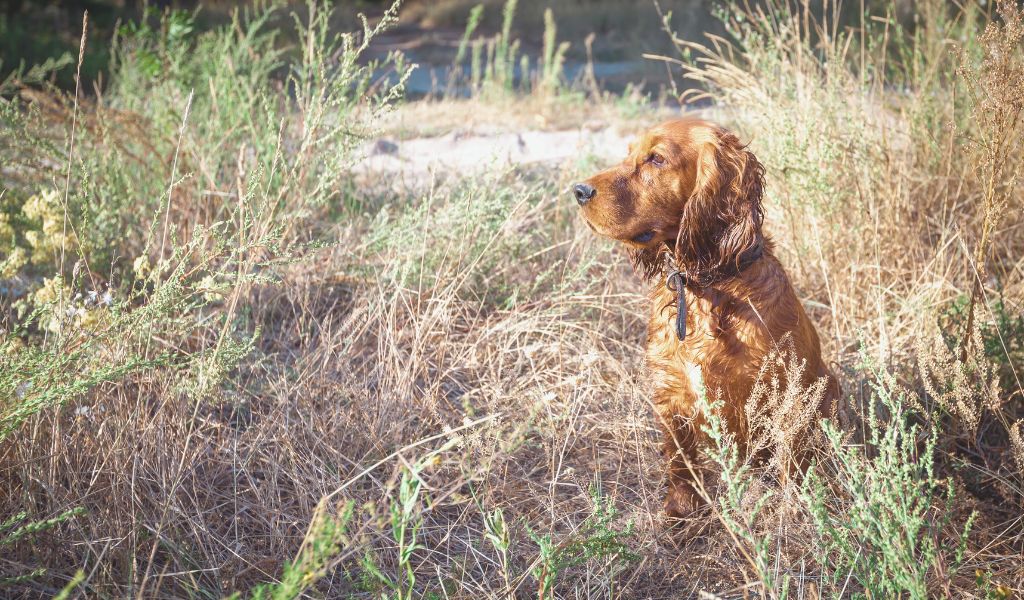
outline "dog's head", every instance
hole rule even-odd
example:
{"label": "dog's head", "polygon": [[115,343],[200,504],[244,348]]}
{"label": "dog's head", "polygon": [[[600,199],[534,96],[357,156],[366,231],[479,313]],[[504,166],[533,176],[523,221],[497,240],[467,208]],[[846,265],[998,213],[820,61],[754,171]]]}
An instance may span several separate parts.
{"label": "dog's head", "polygon": [[764,170],[753,154],[746,150],[735,135],[715,125],[695,119],[679,119],[662,124],[645,132],[630,148],[629,154],[623,162],[572,187],[584,219],[595,232],[628,245],[637,272],[649,278],[661,271],[661,254],[670,247],[678,261],[694,271],[707,274],[729,265],[738,266],[745,256],[759,250],[764,241],[761,231],[763,216],[761,204]]}

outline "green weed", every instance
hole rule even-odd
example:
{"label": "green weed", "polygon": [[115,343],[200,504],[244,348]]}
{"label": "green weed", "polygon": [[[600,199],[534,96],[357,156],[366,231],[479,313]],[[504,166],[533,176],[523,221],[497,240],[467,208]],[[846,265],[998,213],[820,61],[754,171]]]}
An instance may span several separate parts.
{"label": "green weed", "polygon": [[614,597],[614,578],[623,565],[640,559],[631,549],[627,542],[633,534],[633,524],[628,522],[624,528],[618,528],[614,524],[618,512],[601,494],[599,488],[593,487],[590,492],[594,510],[577,531],[557,541],[551,534],[542,535],[528,529],[530,537],[538,549],[537,565],[531,570],[538,583],[538,598],[547,600],[553,598],[556,583],[569,569],[592,560],[607,562],[609,588],[608,597]]}
{"label": "green weed", "polygon": [[809,472],[803,485],[803,498],[819,532],[825,577],[837,586],[846,587],[842,582],[852,577],[870,597],[890,597],[903,595],[921,599],[933,597],[936,575],[949,581],[963,560],[968,535],[974,519],[973,515],[962,525],[953,545],[940,544],[944,528],[951,523],[955,493],[952,484],[936,474],[936,448],[938,433],[934,430],[923,432],[906,407],[907,401],[891,376],[876,370],[875,398],[888,415],[884,420],[873,403],[869,404],[866,421],[867,437],[862,448],[848,443],[844,435],[832,422],[824,421],[822,426],[832,450],[829,460],[814,467]]}
{"label": "green weed", "polygon": [[[568,42],[557,40],[557,25],[550,7],[544,11],[543,47],[535,68],[531,67],[529,55],[520,54],[521,40],[512,38],[512,26],[516,16],[517,0],[506,0],[503,6],[501,30],[490,38],[472,38],[483,16],[484,4],[476,5],[469,13],[465,29],[453,62],[447,89],[449,95],[455,92],[459,84],[468,84],[472,95],[491,101],[513,98],[517,95],[533,94],[545,99],[576,98],[571,94],[564,72],[565,56],[570,46]],[[468,47],[470,60],[467,82],[463,72]]]}

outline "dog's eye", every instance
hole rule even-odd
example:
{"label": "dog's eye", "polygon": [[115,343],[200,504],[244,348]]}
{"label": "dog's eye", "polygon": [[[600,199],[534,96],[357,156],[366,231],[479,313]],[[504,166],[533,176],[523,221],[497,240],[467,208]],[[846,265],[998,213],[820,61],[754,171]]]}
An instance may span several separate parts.
{"label": "dog's eye", "polygon": [[645,243],[650,241],[654,236],[654,231],[648,231],[643,233],[632,238],[634,242],[641,243]]}
{"label": "dog's eye", "polygon": [[647,156],[646,162],[653,164],[659,167],[664,164],[664,160],[663,156],[657,153],[653,152]]}

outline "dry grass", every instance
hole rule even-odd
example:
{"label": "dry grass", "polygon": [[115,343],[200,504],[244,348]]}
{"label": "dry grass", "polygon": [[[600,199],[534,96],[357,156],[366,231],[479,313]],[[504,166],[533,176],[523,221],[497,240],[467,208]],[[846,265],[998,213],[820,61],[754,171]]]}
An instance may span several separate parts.
{"label": "dry grass", "polygon": [[[932,48],[903,92],[858,68],[892,57],[849,32],[810,52],[831,30],[780,12],[745,21],[770,37],[745,34],[745,50],[697,49],[705,61],[691,67],[734,127],[749,135],[770,176],[769,225],[782,257],[837,366],[847,400],[832,428],[807,419],[817,391],[779,387],[775,376],[801,368],[781,356],[767,366],[748,412],[756,446],[784,450],[766,464],[733,454],[726,435],[708,451],[722,474],[703,482],[711,506],[685,526],[685,536],[665,528],[660,515],[663,469],[642,366],[644,293],[621,255],[582,226],[564,189],[591,165],[585,159],[459,178],[457,174],[400,191],[389,180],[352,191],[343,171],[317,172],[323,154],[302,134],[302,118],[264,126],[245,117],[219,130],[236,101],[245,116],[256,110],[220,87],[217,105],[196,91],[202,118],[181,137],[181,182],[169,170],[184,112],[181,98],[172,98],[164,127],[141,106],[83,106],[81,153],[100,162],[99,145],[158,149],[135,159],[158,175],[152,193],[170,221],[144,222],[119,249],[142,254],[146,232],[167,224],[179,243],[222,220],[229,242],[210,234],[179,258],[197,276],[133,275],[127,265],[91,275],[141,291],[116,307],[139,312],[180,286],[188,292],[170,316],[110,330],[74,322],[75,347],[41,325],[4,335],[4,353],[39,347],[42,357],[86,347],[92,358],[50,371],[62,381],[133,352],[153,361],[56,398],[0,441],[0,516],[24,511],[38,521],[80,506],[85,512],[4,547],[0,574],[49,570],[6,589],[25,596],[53,596],[82,568],[81,596],[218,597],[281,577],[316,515],[352,514],[310,596],[467,598],[570,597],[848,597],[882,580],[916,597],[1004,598],[1023,591],[1021,515],[1024,485],[1019,347],[999,315],[1019,315],[1022,298],[1020,148],[1008,142],[991,146],[969,115],[986,104],[962,105],[944,68],[954,60],[939,41],[974,25],[966,19],[922,30],[919,49]],[[475,100],[414,103],[375,122],[393,137],[444,131],[455,125],[519,127],[550,110],[550,100],[527,99],[495,109]],[[601,553],[556,575],[552,590],[540,584],[545,534],[562,549],[594,544],[595,494],[618,511],[602,530],[618,534],[638,560]],[[592,121],[634,127],[617,109],[602,106],[549,117],[560,126]],[[803,442],[818,459],[811,479],[787,478],[784,454]],[[995,28],[961,59],[975,70],[1009,34]],[[395,509],[416,526],[416,548],[403,553],[395,534]],[[51,167],[30,171],[27,162],[5,184],[13,197]],[[1020,77],[1019,45],[1004,48],[1004,78]],[[998,97],[983,77],[969,82],[977,98]],[[353,101],[346,125],[361,125],[369,110]],[[288,157],[288,179],[258,178]],[[354,141],[345,139],[330,159],[345,166]],[[18,312],[5,295],[5,328],[14,329]],[[21,399],[46,383],[34,378],[33,385],[0,397]],[[977,308],[964,310],[981,271]],[[321,249],[301,244],[312,236],[332,243]],[[58,102],[47,109],[48,124],[63,114]],[[978,159],[992,147],[1001,167]],[[419,478],[418,495],[408,501],[410,478]],[[856,552],[851,560],[841,543],[847,533]],[[954,552],[969,522],[962,560]],[[152,99],[182,91],[156,87]],[[849,519],[877,512],[879,521]]]}
{"label": "dry grass", "polygon": [[[492,418],[464,432],[465,439],[426,474],[431,498],[422,542],[430,549],[416,568],[426,577],[459,572],[481,536],[481,510],[504,507],[520,545],[524,534],[520,520],[555,531],[572,531],[589,504],[589,485],[600,480],[607,496],[654,539],[664,536],[657,521],[660,468],[633,350],[641,335],[637,294],[623,268],[615,280],[593,285],[586,279],[553,277],[552,286],[572,286],[518,309],[495,311],[461,295],[456,278],[422,290],[326,281],[324,274],[347,271],[352,255],[334,250],[289,270],[278,288],[256,290],[244,301],[263,330],[255,359],[225,394],[202,406],[173,393],[175,374],[155,375],[123,383],[37,419],[6,442],[7,499],[33,498],[37,510],[70,504],[87,506],[88,513],[59,535],[35,544],[36,559],[50,565],[85,565],[93,593],[179,594],[192,587],[217,595],[275,577],[284,558],[292,555],[318,499],[345,484],[344,498],[380,504],[402,463],[443,444],[445,438],[405,451],[355,482],[351,475],[408,444],[486,416]],[[481,562],[461,572],[461,593],[499,595],[501,580],[493,565]],[[584,262],[587,249],[564,244],[533,259],[530,265]],[[504,264],[488,276],[527,286],[533,273],[523,265]],[[558,210],[550,197],[547,210],[534,212],[529,222],[503,225],[525,229]],[[386,543],[377,531],[365,541],[388,564]],[[351,590],[353,585],[342,570],[329,575],[327,585]],[[101,540],[77,548],[64,540]],[[523,569],[531,558],[516,554],[516,567]],[[128,589],[125,572],[140,573]],[[596,332],[582,322],[602,324]]]}

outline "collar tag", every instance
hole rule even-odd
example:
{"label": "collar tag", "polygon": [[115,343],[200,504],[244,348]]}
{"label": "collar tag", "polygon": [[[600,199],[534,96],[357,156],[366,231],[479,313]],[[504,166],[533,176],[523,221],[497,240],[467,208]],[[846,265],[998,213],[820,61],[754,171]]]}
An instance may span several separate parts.
{"label": "collar tag", "polygon": [[676,334],[679,341],[683,341],[687,335],[686,326],[686,315],[687,311],[685,290],[688,280],[686,274],[677,270],[673,270],[668,276],[666,280],[666,287],[670,290],[676,293],[677,305],[677,313],[675,325]]}

